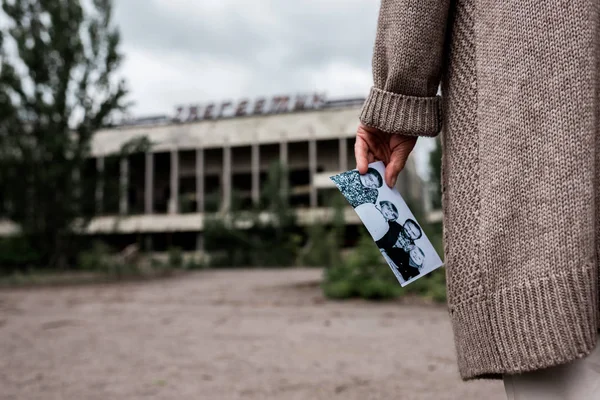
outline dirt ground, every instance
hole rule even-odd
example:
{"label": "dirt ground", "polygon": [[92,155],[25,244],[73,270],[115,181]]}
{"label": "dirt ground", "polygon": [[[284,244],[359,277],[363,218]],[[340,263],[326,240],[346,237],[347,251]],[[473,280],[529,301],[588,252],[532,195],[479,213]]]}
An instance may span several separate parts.
{"label": "dirt ground", "polygon": [[341,302],[325,301],[317,287],[321,272],[313,269],[249,270],[206,271],[169,279],[147,282],[55,288],[0,290],[0,399],[36,400],[182,399],[345,399],[425,399],[496,400],[505,399],[502,383],[495,381],[461,382],[458,376],[450,327],[445,309],[438,306],[402,304],[398,302],[378,304],[359,301]]}

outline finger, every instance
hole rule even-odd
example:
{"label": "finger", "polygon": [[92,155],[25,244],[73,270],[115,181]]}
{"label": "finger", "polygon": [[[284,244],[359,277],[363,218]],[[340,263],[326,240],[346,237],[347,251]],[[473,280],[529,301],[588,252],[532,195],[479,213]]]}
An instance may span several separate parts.
{"label": "finger", "polygon": [[394,187],[399,174],[405,166],[408,156],[412,151],[416,144],[417,139],[416,137],[396,136],[392,136],[390,142],[390,146],[392,149],[390,156],[390,161],[386,167],[386,181],[390,187]]}
{"label": "finger", "polygon": [[385,168],[385,178],[386,182],[390,188],[393,188],[395,185],[399,174],[404,167],[406,160],[407,159],[400,154],[396,153],[392,153],[390,161]]}
{"label": "finger", "polygon": [[355,156],[357,168],[360,174],[364,174],[368,171],[369,157],[368,159],[370,153],[369,148],[366,142],[362,138],[358,137],[356,139],[354,148],[355,152]]}
{"label": "finger", "polygon": [[368,157],[368,163],[370,164],[376,161],[377,161],[377,159],[375,155],[371,152],[369,151],[368,155],[367,159]]}

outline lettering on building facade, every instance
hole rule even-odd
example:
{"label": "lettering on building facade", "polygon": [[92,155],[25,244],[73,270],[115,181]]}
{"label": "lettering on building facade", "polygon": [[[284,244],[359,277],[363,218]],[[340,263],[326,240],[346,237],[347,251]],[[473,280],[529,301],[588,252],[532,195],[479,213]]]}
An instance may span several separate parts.
{"label": "lettering on building facade", "polygon": [[312,94],[301,94],[294,96],[290,96],[280,95],[269,98],[261,97],[253,100],[249,99],[242,99],[236,102],[226,101],[219,103],[208,103],[201,105],[196,104],[176,107],[175,115],[172,121],[179,122],[190,122],[204,120],[208,120],[256,115],[262,115],[277,114],[308,110],[315,110],[323,108],[326,102],[325,95],[318,93]]}

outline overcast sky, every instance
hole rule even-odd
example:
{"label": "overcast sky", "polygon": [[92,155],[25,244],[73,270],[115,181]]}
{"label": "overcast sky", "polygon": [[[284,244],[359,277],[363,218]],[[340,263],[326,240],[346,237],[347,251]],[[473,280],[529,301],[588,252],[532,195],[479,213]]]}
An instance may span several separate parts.
{"label": "overcast sky", "polygon": [[[122,50],[126,56],[122,70],[131,91],[130,98],[134,103],[132,115],[173,114],[176,105],[213,101],[234,100],[241,98],[305,92],[325,92],[328,98],[365,97],[373,81],[370,66],[379,4],[379,0],[115,0],[115,17],[122,33]],[[422,142],[418,152],[422,154],[428,143]],[[422,172],[424,164],[419,162]]]}
{"label": "overcast sky", "polygon": [[279,94],[292,94],[300,92],[324,92],[330,97],[365,96],[372,82],[370,63],[379,3],[374,0],[115,0],[115,17],[122,34],[122,49],[126,56],[122,71],[131,87],[131,98],[136,104],[131,110],[138,116],[173,112],[175,105]]}

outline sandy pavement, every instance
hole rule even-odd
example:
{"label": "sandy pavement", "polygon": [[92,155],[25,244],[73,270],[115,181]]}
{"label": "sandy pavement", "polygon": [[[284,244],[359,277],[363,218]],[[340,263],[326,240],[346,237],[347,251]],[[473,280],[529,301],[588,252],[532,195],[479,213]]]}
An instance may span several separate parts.
{"label": "sandy pavement", "polygon": [[341,302],[324,301],[317,286],[321,271],[312,269],[287,270],[244,270],[206,271],[169,279],[146,282],[56,288],[0,290],[0,399],[50,400],[177,399],[300,399],[304,400],[323,399],[416,399],[505,400],[502,383],[495,381],[461,382],[458,376],[450,327],[445,309],[439,306],[409,305],[398,302],[378,304],[359,301]]}

